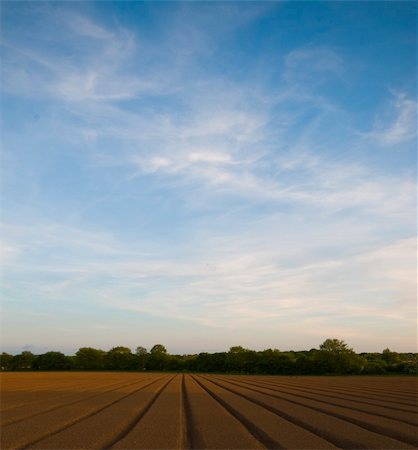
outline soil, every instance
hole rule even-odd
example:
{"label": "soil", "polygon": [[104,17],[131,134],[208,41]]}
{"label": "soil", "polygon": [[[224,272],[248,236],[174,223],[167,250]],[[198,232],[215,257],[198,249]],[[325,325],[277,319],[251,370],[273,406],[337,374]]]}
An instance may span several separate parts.
{"label": "soil", "polygon": [[336,449],[418,449],[417,422],[418,415],[417,396],[417,377],[292,377],[146,373],[100,372],[56,372],[44,373],[0,373],[1,389],[1,449],[112,449],[200,449]]}

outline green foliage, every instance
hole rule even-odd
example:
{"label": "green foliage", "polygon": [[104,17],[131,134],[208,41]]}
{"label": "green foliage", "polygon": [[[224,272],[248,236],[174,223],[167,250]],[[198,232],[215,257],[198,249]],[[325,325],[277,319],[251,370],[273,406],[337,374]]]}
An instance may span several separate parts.
{"label": "green foliage", "polygon": [[344,341],[336,339],[326,339],[320,346],[320,350],[322,351],[331,353],[335,354],[342,353],[350,353],[354,351],[350,348],[348,346]]}
{"label": "green foliage", "polygon": [[162,370],[167,370],[170,362],[170,358],[165,347],[161,344],[157,344],[152,347],[149,356],[147,360],[146,367],[149,370],[161,371]]}
{"label": "green foliage", "polygon": [[137,368],[140,370],[145,370],[149,355],[146,348],[142,347],[143,346],[138,346],[135,351],[136,358],[137,362]]}
{"label": "green foliage", "polygon": [[381,353],[368,353],[356,354],[344,341],[336,339],[326,339],[317,350],[282,352],[276,349],[268,349],[261,351],[255,351],[239,346],[232,346],[228,352],[202,353],[195,355],[170,355],[162,344],[155,344],[149,353],[144,347],[138,346],[134,353],[127,347],[117,346],[107,352],[89,347],[81,347],[72,358],[59,352],[49,352],[37,356],[27,351],[17,355],[2,353],[0,357],[0,370],[68,370],[72,369],[85,370],[137,370],[211,372],[262,374],[302,375],[315,374],[320,375],[367,374],[374,375],[391,373],[413,375],[418,375],[418,353],[397,353],[386,349]]}
{"label": "green foliage", "polygon": [[0,369],[3,371],[8,370],[12,370],[13,368],[13,362],[14,356],[9,354],[5,352],[4,352],[0,354]]}
{"label": "green foliage", "polygon": [[234,346],[230,348],[229,353],[244,353],[248,351],[247,349],[246,349],[241,346]]}
{"label": "green foliage", "polygon": [[152,355],[161,354],[167,354],[167,351],[165,347],[161,344],[157,344],[153,346],[150,352]]}
{"label": "green foliage", "polygon": [[134,354],[132,354],[131,349],[122,346],[118,346],[111,349],[105,356],[105,368],[112,370],[132,370],[137,368],[137,360]]}
{"label": "green foliage", "polygon": [[362,372],[367,363],[365,359],[355,353],[344,341],[336,339],[326,339],[320,346],[320,351],[314,353],[314,361],[316,368],[316,373],[329,374],[358,374]]}
{"label": "green foliage", "polygon": [[32,352],[28,351],[23,351],[21,354],[15,355],[10,358],[13,358],[9,361],[8,366],[9,364],[9,370],[31,370],[35,367],[34,366],[36,359],[36,357]]}
{"label": "green foliage", "polygon": [[88,347],[84,347],[79,349],[76,353],[74,361],[76,368],[83,370],[99,370],[105,368],[105,360],[106,352],[102,350],[97,349]]}
{"label": "green foliage", "polygon": [[294,364],[294,370],[296,374],[303,374],[301,375],[313,374],[315,370],[314,369],[314,360],[305,354],[299,354]]}
{"label": "green foliage", "polygon": [[387,366],[385,362],[381,360],[379,361],[375,361],[371,360],[373,361],[367,361],[365,367],[363,371],[364,374],[371,375],[375,375],[384,374],[386,371]]}
{"label": "green foliage", "polygon": [[67,356],[60,352],[50,351],[37,357],[34,365],[36,369],[41,370],[49,371],[50,370],[69,370],[73,368],[72,362],[71,358]]}
{"label": "green foliage", "polygon": [[387,348],[382,351],[382,360],[384,360],[387,364],[391,365],[395,364],[399,364],[401,361],[399,356],[398,353],[394,352],[393,352],[388,348]]}

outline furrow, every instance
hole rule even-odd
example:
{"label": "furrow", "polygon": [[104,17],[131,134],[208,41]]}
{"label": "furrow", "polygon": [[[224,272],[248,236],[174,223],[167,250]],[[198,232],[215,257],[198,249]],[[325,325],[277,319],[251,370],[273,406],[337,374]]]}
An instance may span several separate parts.
{"label": "furrow", "polygon": [[242,424],[250,434],[262,444],[265,448],[270,449],[286,449],[279,442],[273,439],[260,428],[250,421],[243,415],[224,400],[218,395],[209,389],[201,382],[194,376],[191,377],[215,400],[230,414]]}
{"label": "furrow", "polygon": [[[344,388],[349,390],[354,389],[358,389],[379,394],[383,392],[403,395],[411,394],[415,391],[411,386],[411,380],[402,385],[411,389],[405,389],[405,387],[399,388],[400,377],[396,377],[396,381],[393,379],[388,383],[384,383],[384,377],[378,376],[363,376],[359,377],[355,376],[314,376],[310,375],[304,376],[295,376],[260,376],[259,378],[265,381],[273,382],[284,381],[297,385],[304,384],[304,380],[309,380],[311,385],[313,383],[318,386],[322,386],[340,388]],[[362,381],[359,383],[349,382],[355,378]],[[370,387],[372,383],[376,387]],[[397,385],[395,390],[394,381]]]}
{"label": "furrow", "polygon": [[[411,414],[409,418],[406,418],[399,415],[391,415],[387,412],[382,412],[383,407],[377,408],[367,408],[358,406],[356,402],[345,399],[338,399],[344,402],[345,400],[345,405],[335,401],[330,401],[325,399],[321,396],[314,394],[316,393],[304,394],[297,393],[288,390],[277,388],[273,388],[261,386],[257,383],[240,380],[238,383],[257,387],[263,389],[284,394],[303,399],[306,399],[332,406],[349,410],[350,411],[356,411],[378,417],[380,417],[400,422],[400,423],[413,426],[417,425],[416,415]],[[218,379],[228,380],[222,377],[217,377]]]}
{"label": "furrow", "polygon": [[181,375],[176,375],[169,383],[159,395],[157,395],[152,406],[137,423],[133,425],[129,431],[113,445],[113,449],[176,449],[183,448],[182,421],[182,397],[181,393],[182,379]]}
{"label": "furrow", "polygon": [[59,389],[63,388],[65,389],[82,385],[85,386],[91,385],[94,381],[96,379],[104,376],[109,383],[109,372],[72,372],[71,378],[68,377],[68,372],[64,372],[58,377],[51,374],[57,375],[57,373],[49,372],[46,380],[45,373],[42,372],[42,377],[39,379],[37,385],[36,378],[41,376],[38,372],[28,372],[24,373],[20,373],[20,375],[25,375],[25,378],[16,381],[16,383],[12,383],[6,377],[4,380],[4,375],[9,375],[12,373],[2,373],[2,387],[7,391],[12,391],[17,393],[21,392],[26,394],[28,392],[36,393],[37,392],[50,391],[52,387]]}
{"label": "furrow", "polygon": [[336,449],[335,445],[319,436],[283,418],[261,406],[250,401],[215,384],[207,378],[203,377],[199,377],[199,381],[209,393],[228,407],[232,409],[235,415],[240,414],[241,420],[244,418],[247,424],[258,432],[259,440],[263,437],[267,436],[268,440],[264,439],[263,443],[269,448],[279,448],[286,449],[288,448],[325,450]]}
{"label": "furrow", "polygon": [[252,388],[241,386],[231,382],[225,382],[217,380],[212,382],[255,403],[302,427],[342,448],[359,449],[369,448],[384,449],[392,449],[415,448],[406,443],[387,436],[383,436],[370,430],[329,413],[325,413],[317,408],[314,408],[301,403],[284,399],[269,395]]}
{"label": "furrow", "polygon": [[288,394],[284,394],[278,395],[267,392],[265,388],[261,388],[255,389],[247,386],[243,386],[239,383],[228,381],[228,383],[234,384],[247,389],[262,393],[262,394],[283,400],[285,400],[340,419],[352,423],[357,426],[406,443],[412,445],[418,445],[418,441],[416,431],[416,425],[405,424],[389,419],[382,418],[376,419],[372,415],[358,412],[353,414],[348,407],[347,410],[338,406],[328,406],[324,404],[318,404],[318,401],[305,399],[304,403],[294,399],[294,395]]}
{"label": "furrow", "polygon": [[95,386],[94,383],[80,384],[75,383],[70,385],[59,386],[60,390],[53,390],[58,388],[53,385],[41,390],[13,390],[5,391],[2,395],[2,399],[1,412],[12,411],[30,405],[36,405],[40,401],[49,401],[55,399],[59,399],[67,397],[72,390],[77,390],[77,393]]}
{"label": "furrow", "polygon": [[[340,393],[345,395],[349,395],[353,397],[358,397],[363,399],[366,398],[372,400],[380,399],[383,400],[390,401],[391,403],[395,403],[399,405],[412,407],[416,407],[416,402],[405,401],[399,400],[399,397],[395,396],[387,396],[385,392],[380,393],[382,394],[375,393],[367,395],[361,394],[358,389],[355,394],[350,390],[339,387],[336,389],[327,389],[322,387],[318,387],[314,385],[310,385],[314,389],[318,391],[336,393],[336,394]],[[277,386],[281,386],[274,382],[262,381],[262,383],[267,383],[271,385]]]}
{"label": "furrow", "polygon": [[[121,385],[125,383],[120,381],[120,377],[114,377],[114,379],[119,381],[112,382],[108,380],[103,383],[102,377],[109,374],[94,373],[95,378],[88,382],[79,377],[75,377],[79,380],[71,383],[59,383],[58,385],[48,379],[43,382],[48,384],[41,390],[34,391],[30,390],[12,391],[7,387],[2,386],[2,414],[6,412],[10,414],[16,414],[19,410],[23,409],[27,410],[29,405],[37,407],[42,403],[59,401],[86,391],[92,390],[93,391],[111,386]],[[87,376],[92,375],[91,373],[86,373]],[[138,375],[134,377],[138,380]]]}
{"label": "furrow", "polygon": [[[390,392],[382,386],[377,389],[373,389],[367,388],[361,385],[352,386],[351,388],[346,382],[346,378],[341,378],[337,384],[329,382],[325,384],[315,379],[313,381],[310,385],[315,387],[315,389],[331,392],[338,392],[352,394],[354,389],[358,396],[363,398],[366,397],[371,399],[386,397],[391,401],[396,401],[404,405],[413,406],[417,405],[407,401],[411,400],[411,396],[417,393],[412,394],[406,393],[402,390],[394,392],[395,391]],[[300,383],[290,383],[288,378],[286,378],[286,384],[288,385],[292,384],[300,387]],[[278,380],[266,381],[261,382],[269,383],[277,385]],[[339,385],[344,382],[343,386]],[[310,377],[306,378],[310,380]]]}
{"label": "furrow", "polygon": [[94,414],[84,418],[39,441],[35,444],[30,446],[31,449],[48,449],[52,450],[59,449],[102,449],[107,447],[118,435],[127,429],[131,423],[133,417],[136,418],[141,414],[153,398],[158,390],[167,383],[169,377],[167,375],[155,379],[150,383],[122,398]]}
{"label": "furrow", "polygon": [[[27,413],[27,408],[22,411],[18,411],[19,414],[6,414],[2,413],[2,426],[6,426],[10,425],[30,419],[40,415],[54,411],[58,409],[70,406],[87,400],[96,398],[106,394],[110,392],[116,391],[122,388],[129,387],[144,381],[147,378],[141,379],[134,382],[124,383],[122,384],[118,383],[115,387],[101,391],[99,393],[87,396],[81,393],[73,394],[73,396],[81,397],[76,400],[66,403],[61,403],[52,407],[46,409],[42,409],[38,412],[27,415],[21,415]],[[7,415],[12,417],[17,415],[18,417],[14,419],[12,418],[7,419]]]}
{"label": "furrow", "polygon": [[[322,393],[317,395],[319,395],[344,401],[346,400],[361,404],[388,409],[399,412],[406,413],[411,415],[411,417],[415,417],[418,412],[416,408],[414,410],[412,409],[401,408],[392,406],[393,404],[386,401],[377,399],[373,403],[373,401],[362,400],[357,398],[353,395],[344,394],[336,395],[328,393],[329,392],[322,389],[317,389],[314,385],[310,389],[288,384],[276,384],[268,383],[261,381],[257,380],[256,382],[253,382],[253,378],[242,377],[241,379],[250,380],[249,383],[251,382],[258,385],[266,385],[272,388],[275,387],[282,387],[288,389],[302,392],[313,393],[317,391],[321,391]],[[237,378],[238,382],[240,380]]]}
{"label": "furrow", "polygon": [[253,450],[266,448],[253,434],[248,431],[247,427],[227,410],[216,400],[190,375],[186,375],[184,381],[193,425],[192,434],[193,449],[197,449],[201,450],[208,449],[239,449],[244,450],[253,449]]}
{"label": "furrow", "polygon": [[195,449],[194,445],[193,432],[194,427],[193,418],[191,412],[190,404],[185,385],[185,376],[183,373],[182,378],[181,390],[182,400],[181,410],[182,418],[182,443],[181,448],[186,450]]}
{"label": "furrow", "polygon": [[[141,411],[141,412],[134,417],[127,426],[116,435],[111,441],[104,445],[104,449],[118,448],[122,447],[116,444],[121,443],[132,431],[138,424],[141,420],[148,412],[163,392],[166,387],[170,384],[175,377],[173,376],[159,389],[147,404]],[[122,448],[127,448],[123,444]]]}
{"label": "furrow", "polygon": [[[55,410],[18,423],[9,425],[3,428],[1,437],[2,441],[2,447],[11,449],[16,448],[32,448],[40,441],[48,437],[55,435],[63,430],[91,417],[152,384],[159,380],[154,380],[149,383],[142,385],[138,388],[125,394],[117,391],[107,393],[106,398],[99,397],[94,399],[90,399],[84,405],[80,402],[75,405],[72,405]],[[85,413],[86,410],[91,412]]]}

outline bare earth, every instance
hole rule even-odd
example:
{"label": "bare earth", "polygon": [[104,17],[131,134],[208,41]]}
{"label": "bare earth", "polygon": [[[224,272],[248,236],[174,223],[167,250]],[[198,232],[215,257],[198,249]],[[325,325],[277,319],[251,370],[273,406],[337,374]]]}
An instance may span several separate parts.
{"label": "bare earth", "polygon": [[417,422],[417,379],[410,377],[294,377],[160,374],[156,373],[78,372],[45,373],[1,373],[1,449],[8,449],[230,449],[393,449],[418,449]]}

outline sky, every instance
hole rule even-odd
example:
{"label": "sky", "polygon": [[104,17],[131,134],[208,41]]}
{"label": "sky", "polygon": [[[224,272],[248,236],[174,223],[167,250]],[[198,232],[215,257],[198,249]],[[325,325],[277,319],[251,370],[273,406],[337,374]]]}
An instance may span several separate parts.
{"label": "sky", "polygon": [[327,337],[345,340],[356,352],[390,350],[402,352],[417,351],[417,196],[416,191],[417,47],[416,2],[13,2],[1,4],[1,279],[1,350],[11,352],[56,350],[71,354],[84,345],[99,348],[165,345],[170,354],[225,351],[235,344],[257,350],[271,348],[299,350],[317,348]]}

